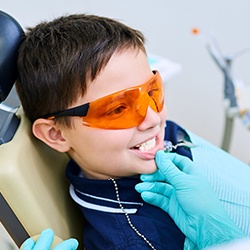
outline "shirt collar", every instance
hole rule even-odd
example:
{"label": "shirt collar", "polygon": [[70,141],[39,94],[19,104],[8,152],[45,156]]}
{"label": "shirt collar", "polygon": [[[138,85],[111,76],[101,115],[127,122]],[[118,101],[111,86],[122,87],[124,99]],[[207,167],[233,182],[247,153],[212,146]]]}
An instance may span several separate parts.
{"label": "shirt collar", "polygon": [[[125,213],[120,207],[118,202],[114,185],[111,180],[103,180],[87,179],[80,175],[81,171],[77,164],[72,160],[69,161],[66,171],[66,177],[70,180],[71,184],[70,189],[70,194],[73,199],[77,203],[82,207],[89,209],[92,209],[104,212],[121,213]],[[143,206],[143,201],[139,193],[134,188],[136,184],[140,182],[139,176],[132,178],[122,178],[116,180],[121,203],[127,213],[135,213],[139,207]]]}

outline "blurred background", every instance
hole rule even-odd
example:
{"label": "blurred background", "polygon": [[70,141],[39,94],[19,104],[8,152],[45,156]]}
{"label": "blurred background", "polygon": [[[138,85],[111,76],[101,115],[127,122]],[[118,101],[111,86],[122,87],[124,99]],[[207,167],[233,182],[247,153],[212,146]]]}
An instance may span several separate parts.
{"label": "blurred background", "polygon": [[[147,39],[146,47],[149,52],[166,58],[180,65],[182,70],[166,82],[166,102],[168,110],[168,119],[173,120],[188,129],[216,145],[221,146],[224,128],[225,114],[223,95],[224,78],[222,72],[210,56],[200,36],[193,35],[191,31],[196,26],[203,35],[213,35],[216,39],[223,54],[229,55],[246,48],[250,48],[250,32],[249,28],[250,20],[249,10],[250,2],[246,0],[205,0],[201,1],[195,0],[153,0],[129,0],[125,1],[113,0],[106,1],[102,0],[49,0],[37,1],[25,0],[19,1],[1,1],[0,9],[13,16],[24,28],[35,25],[44,20],[50,20],[63,14],[80,13],[96,14],[114,18],[142,31]],[[241,118],[236,118],[233,130],[229,151],[232,155],[249,164],[250,160],[250,131],[243,123]],[[250,53],[245,53],[234,61],[232,66],[234,78],[244,81],[246,86],[250,86]],[[14,89],[5,103],[12,106],[19,105]]]}

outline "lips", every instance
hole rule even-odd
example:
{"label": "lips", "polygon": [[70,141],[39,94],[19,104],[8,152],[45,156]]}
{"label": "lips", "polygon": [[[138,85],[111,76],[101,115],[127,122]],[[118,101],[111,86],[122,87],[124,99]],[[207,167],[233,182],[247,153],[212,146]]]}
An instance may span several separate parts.
{"label": "lips", "polygon": [[144,160],[153,160],[157,151],[163,148],[164,146],[163,140],[158,136],[160,135],[157,135],[152,138],[148,140],[131,148],[130,148],[132,152]]}
{"label": "lips", "polygon": [[140,151],[147,151],[155,147],[156,143],[156,137],[153,138],[141,144],[139,144],[132,148],[135,149],[136,149]]}

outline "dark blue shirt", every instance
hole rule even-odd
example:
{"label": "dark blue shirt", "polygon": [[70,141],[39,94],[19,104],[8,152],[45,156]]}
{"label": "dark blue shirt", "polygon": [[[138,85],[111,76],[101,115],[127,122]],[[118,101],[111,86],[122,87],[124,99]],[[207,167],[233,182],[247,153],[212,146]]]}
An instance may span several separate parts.
{"label": "dark blue shirt", "polygon": [[[135,191],[135,185],[140,182],[139,176],[131,178],[123,178],[116,180],[120,200],[123,207],[126,211],[132,224],[130,225],[123,211],[120,207],[117,201],[117,194],[114,187],[114,183],[110,180],[99,180],[87,179],[82,176],[80,169],[76,163],[71,160],[67,167],[66,174],[71,183],[70,192],[72,197],[78,204],[85,218],[84,223],[84,244],[87,250],[97,249],[116,250],[134,250],[151,249],[144,239],[137,234],[132,228],[133,226],[157,249],[170,249],[174,250],[183,249],[185,237],[167,213],[157,207],[145,203],[141,198],[140,194]],[[175,144],[178,142],[179,138],[187,140],[188,136],[185,131],[173,122],[167,122],[165,133],[165,139]],[[185,155],[191,158],[190,150],[186,148],[180,147],[175,150],[180,154]]]}

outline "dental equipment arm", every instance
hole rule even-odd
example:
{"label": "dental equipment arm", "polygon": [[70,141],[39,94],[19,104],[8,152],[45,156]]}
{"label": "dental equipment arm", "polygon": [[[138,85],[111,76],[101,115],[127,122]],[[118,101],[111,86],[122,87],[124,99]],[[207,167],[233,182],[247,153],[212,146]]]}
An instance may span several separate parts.
{"label": "dental equipment arm", "polygon": [[197,166],[189,159],[174,153],[165,153],[159,150],[156,155],[156,163],[159,169],[154,173],[141,175],[142,183],[136,185],[136,190],[141,193],[142,199],[151,204],[159,207],[168,213],[188,239],[197,245],[198,249],[202,249],[211,246],[216,245],[246,237],[227,214],[208,181],[199,171]]}
{"label": "dental equipment arm", "polygon": [[[50,250],[54,239],[54,233],[51,229],[47,229],[43,231],[42,232],[40,236],[36,242],[31,238],[29,238],[23,243],[22,250]],[[76,250],[78,246],[78,241],[75,239],[71,238],[62,242],[54,247],[53,250]]]}

